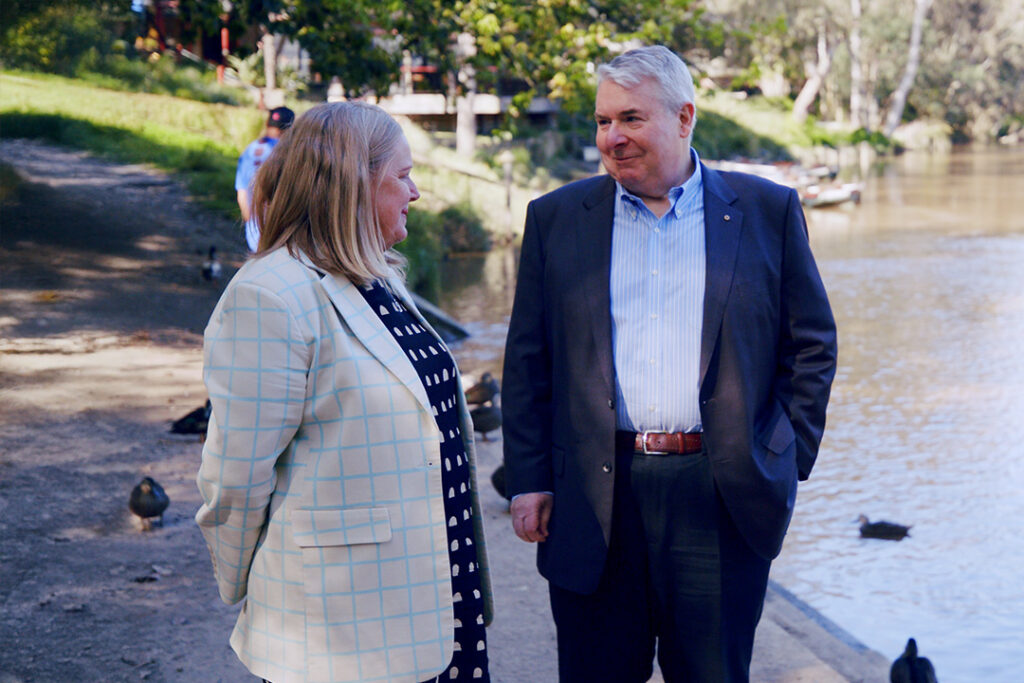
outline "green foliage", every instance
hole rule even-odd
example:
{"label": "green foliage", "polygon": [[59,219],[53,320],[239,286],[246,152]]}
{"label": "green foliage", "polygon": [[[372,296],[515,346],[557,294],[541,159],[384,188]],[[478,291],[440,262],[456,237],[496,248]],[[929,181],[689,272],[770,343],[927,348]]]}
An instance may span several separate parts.
{"label": "green foliage", "polygon": [[855,145],[864,142],[868,143],[876,152],[881,153],[891,152],[895,145],[892,140],[879,131],[873,131],[862,128],[851,133],[850,138],[850,143]]}
{"label": "green foliage", "polygon": [[526,84],[527,90],[517,95],[510,112],[513,117],[523,116],[532,97],[539,94],[557,100],[567,112],[586,110],[593,99],[593,78],[590,64],[608,59],[611,43],[625,43],[633,40],[649,43],[669,42],[676,27],[695,21],[696,13],[691,11],[692,0],[618,0],[597,5],[576,0],[551,0],[535,3],[513,3],[494,0],[472,0],[461,3],[459,19],[464,29],[475,36],[479,50],[475,60],[479,68],[493,67],[505,76],[518,79]]}
{"label": "green foliage", "polygon": [[695,129],[693,145],[705,159],[729,159],[738,157],[771,161],[788,160],[792,158],[784,146],[769,137],[757,134],[733,120],[703,108],[698,115],[698,124]]}
{"label": "green foliage", "polygon": [[491,247],[491,237],[484,227],[482,219],[474,207],[466,201],[445,208],[438,215],[442,247],[445,253],[474,252],[481,252],[488,251]]}
{"label": "green foliage", "polygon": [[89,62],[80,63],[75,75],[84,82],[108,89],[168,95],[202,102],[238,105],[251,99],[244,90],[218,84],[214,72],[190,64],[182,65],[176,64],[173,58],[166,56],[143,60],[115,54],[93,63]]}
{"label": "green foliage", "polygon": [[0,58],[9,66],[67,74],[71,74],[86,55],[101,56],[109,50],[112,40],[109,23],[101,13],[94,9],[61,4],[48,6],[6,28],[0,48]]}
{"label": "green foliage", "polygon": [[407,221],[408,236],[395,248],[409,260],[407,283],[410,289],[435,302],[439,297],[440,289],[440,265],[444,252],[441,245],[440,228],[440,219],[437,213],[410,208]]}

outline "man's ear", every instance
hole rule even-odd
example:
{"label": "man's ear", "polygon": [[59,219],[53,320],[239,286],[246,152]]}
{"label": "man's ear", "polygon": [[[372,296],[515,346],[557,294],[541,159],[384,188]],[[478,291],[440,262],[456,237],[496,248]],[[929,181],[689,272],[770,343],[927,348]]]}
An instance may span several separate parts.
{"label": "man's ear", "polygon": [[685,103],[679,113],[680,121],[680,138],[688,138],[692,133],[695,122],[695,106],[691,103]]}

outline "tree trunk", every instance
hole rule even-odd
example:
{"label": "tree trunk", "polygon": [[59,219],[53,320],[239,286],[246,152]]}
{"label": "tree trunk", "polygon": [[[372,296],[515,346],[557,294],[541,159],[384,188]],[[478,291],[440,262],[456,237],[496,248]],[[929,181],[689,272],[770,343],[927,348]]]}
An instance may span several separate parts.
{"label": "tree trunk", "polygon": [[457,81],[461,86],[462,92],[461,96],[456,95],[456,152],[459,157],[472,158],[475,152],[477,125],[474,109],[474,99],[476,92],[475,67],[467,60],[476,54],[475,38],[471,34],[463,33],[458,36],[456,49],[459,62]]}
{"label": "tree trunk", "polygon": [[862,63],[862,45],[860,29],[862,10],[860,0],[850,0],[851,14],[851,24],[849,36],[850,66],[850,76],[851,80],[850,93],[850,122],[854,128],[865,128],[864,95],[864,81]]}
{"label": "tree trunk", "polygon": [[264,66],[265,86],[266,90],[275,90],[277,87],[276,81],[277,67],[277,45],[275,37],[270,31],[269,25],[262,25],[263,34],[261,40]]}
{"label": "tree trunk", "polygon": [[907,62],[904,73],[900,82],[894,93],[884,126],[883,132],[887,137],[891,136],[901,121],[907,98],[914,81],[921,60],[920,49],[922,40],[923,26],[926,16],[934,0],[915,0],[915,6]]}
{"label": "tree trunk", "polygon": [[792,115],[796,121],[803,122],[807,117],[811,106],[815,101],[827,75],[831,67],[833,53],[836,46],[829,47],[826,28],[822,26],[819,30],[817,48],[817,63],[813,65],[807,65],[808,78],[794,102]]}

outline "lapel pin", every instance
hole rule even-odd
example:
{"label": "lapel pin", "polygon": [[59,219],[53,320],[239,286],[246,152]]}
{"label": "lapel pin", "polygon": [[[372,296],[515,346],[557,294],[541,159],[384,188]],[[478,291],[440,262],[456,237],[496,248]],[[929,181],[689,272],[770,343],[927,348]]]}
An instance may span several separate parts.
{"label": "lapel pin", "polygon": [[731,216],[729,214],[725,214],[727,215],[724,215],[724,221],[728,221],[727,222],[731,220]]}

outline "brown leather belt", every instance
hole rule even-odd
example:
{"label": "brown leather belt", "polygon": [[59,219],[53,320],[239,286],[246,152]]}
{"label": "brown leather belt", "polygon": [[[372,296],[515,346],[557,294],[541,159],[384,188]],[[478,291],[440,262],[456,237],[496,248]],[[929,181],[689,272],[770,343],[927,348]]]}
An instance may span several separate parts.
{"label": "brown leather belt", "polygon": [[647,431],[639,433],[618,431],[616,435],[617,444],[622,448],[630,449],[634,452],[649,455],[693,454],[702,452],[702,436],[701,432],[687,433],[678,432],[674,433],[655,431]]}

